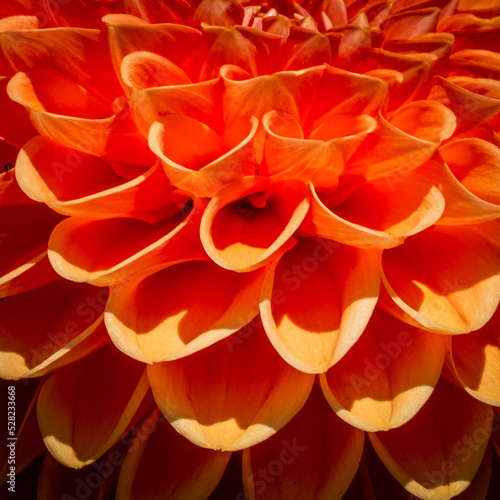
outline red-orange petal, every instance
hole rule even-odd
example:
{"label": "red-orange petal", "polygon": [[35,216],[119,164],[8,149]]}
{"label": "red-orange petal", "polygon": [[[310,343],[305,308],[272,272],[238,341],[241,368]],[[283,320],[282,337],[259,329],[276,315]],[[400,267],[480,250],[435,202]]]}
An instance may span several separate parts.
{"label": "red-orange petal", "polygon": [[38,136],[29,141],[21,150],[16,163],[16,176],[21,187],[32,199],[44,203],[60,214],[97,218],[130,216],[150,222],[156,222],[170,216],[179,210],[172,200],[173,189],[158,162],[133,179],[128,181],[116,174],[111,165],[102,158],[67,148],[44,136]]}
{"label": "red-orange petal", "polygon": [[392,317],[377,307],[372,317],[362,335],[344,357],[325,374],[320,376],[321,385],[327,399],[338,415],[351,425],[367,431],[378,431],[399,427],[414,417],[430,396],[440,376],[445,354],[445,337],[409,326]]}
{"label": "red-orange petal", "polygon": [[[40,393],[37,408],[38,420],[44,441],[51,454],[59,461],[69,467],[79,468],[94,461],[118,441],[144,398],[148,389],[148,383],[143,364],[129,358],[118,351],[113,344],[109,344],[93,354],[78,362],[56,372],[46,381]],[[104,413],[107,419],[101,418]],[[98,413],[95,408],[101,408]]]}
{"label": "red-orange petal", "polygon": [[493,420],[492,408],[473,399],[466,393],[445,380],[441,379],[427,403],[413,419],[403,426],[388,431],[370,434],[370,438],[378,455],[394,477],[410,492],[421,498],[432,500],[453,497],[464,491],[473,479],[480,466],[489,441]]}
{"label": "red-orange petal", "polygon": [[472,226],[435,226],[407,239],[404,245],[384,251],[382,259],[384,285],[393,299],[384,301],[382,305],[397,317],[404,319],[403,311],[415,321],[428,329],[448,333],[466,333],[482,327],[491,317],[497,308],[500,298],[500,265],[496,251]]}
{"label": "red-orange petal", "polygon": [[[75,284],[61,279],[52,283],[24,293],[4,298],[0,305],[0,312],[3,330],[1,339],[1,377],[6,378],[19,378],[25,376],[37,376],[50,370],[53,363],[59,366],[85,355],[101,346],[107,339],[104,331],[93,333],[102,321],[102,316],[108,293],[107,289],[100,289],[84,284]],[[28,306],[30,314],[25,314]]]}
{"label": "red-orange petal", "polygon": [[263,271],[242,274],[225,270],[210,261],[192,261],[172,265],[148,277],[115,288],[111,293],[106,312],[106,324],[110,335],[116,346],[130,356],[149,363],[175,359],[189,355],[207,347],[241,329],[258,314],[258,304],[263,278]]}
{"label": "red-orange petal", "polygon": [[318,238],[300,238],[296,246],[284,254],[273,272],[268,273],[262,292],[260,308],[264,327],[270,340],[280,355],[294,367],[307,373],[323,373],[343,357],[358,339],[366,326],[377,301],[379,288],[378,254],[370,250],[361,250]]}
{"label": "red-orange petal", "polygon": [[234,450],[246,448],[266,439],[282,427],[296,414],[306,401],[314,381],[314,376],[299,372],[289,365],[277,354],[268,340],[258,320],[254,321],[224,341],[215,344],[194,354],[178,360],[154,364],[148,367],[149,379],[157,404],[174,428],[198,446],[224,450]]}
{"label": "red-orange petal", "polygon": [[363,433],[346,424],[333,413],[325,401],[319,389],[315,387],[305,405],[299,412],[285,427],[265,441],[245,450],[243,454],[243,480],[246,493],[249,499],[273,500],[279,498],[299,498],[303,500],[323,499],[340,500],[354,477],[360,461],[363,449]]}
{"label": "red-orange petal", "polygon": [[390,17],[380,25],[380,29],[384,32],[387,41],[395,39],[403,40],[427,33],[433,33],[437,25],[440,13],[439,9],[435,7],[411,10],[395,14]]}
{"label": "red-orange petal", "polygon": [[491,405],[500,406],[500,390],[498,382],[498,377],[500,373],[500,309],[497,309],[491,320],[479,330],[462,336],[456,336],[450,339],[448,357],[452,369],[459,382],[469,394],[481,401]]}
{"label": "red-orange petal", "polygon": [[[227,269],[240,272],[253,270],[264,265],[288,242],[303,220],[309,207],[309,195],[306,184],[298,180],[289,180],[273,182],[267,178],[260,176],[247,176],[230,184],[209,202],[202,219],[200,232],[202,244],[210,258],[219,265]],[[229,226],[231,231],[226,231]]]}
{"label": "red-orange petal", "polygon": [[211,450],[193,445],[176,431],[165,419],[157,407],[144,422],[131,445],[121,468],[117,492],[117,496],[124,500],[160,500],[166,498],[173,500],[182,500],[190,498],[207,498],[216,486],[223,474],[231,453]]}

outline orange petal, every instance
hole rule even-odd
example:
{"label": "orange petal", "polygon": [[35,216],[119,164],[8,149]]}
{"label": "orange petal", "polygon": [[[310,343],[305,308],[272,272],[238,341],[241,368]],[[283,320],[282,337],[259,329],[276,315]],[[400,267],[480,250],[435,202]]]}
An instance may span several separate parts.
{"label": "orange petal", "polygon": [[246,493],[251,500],[257,499],[298,498],[305,500],[321,499],[340,500],[354,477],[361,458],[363,447],[363,433],[345,423],[334,414],[326,403],[319,389],[314,388],[306,404],[288,424],[276,434],[265,441],[245,450],[243,454],[243,479]]}
{"label": "orange petal", "polygon": [[[105,101],[111,102],[122,93],[113,71],[108,51],[106,33],[101,30],[72,28],[67,28],[13,31],[2,34],[2,48],[12,67],[18,71],[27,72],[35,67],[51,68],[71,79]],[[65,97],[59,91],[58,98]],[[49,83],[54,86],[54,81]]]}
{"label": "orange petal", "polygon": [[160,120],[166,115],[177,115],[189,117],[202,122],[215,129],[220,127],[215,103],[219,90],[218,80],[210,80],[210,81],[184,85],[176,85],[167,87],[151,88],[134,91],[129,99],[129,103],[134,120],[144,137],[148,137],[151,125]]}
{"label": "orange petal", "polygon": [[109,13],[109,8],[104,4],[89,4],[84,0],[58,1],[54,3],[49,0],[44,0],[36,4],[45,7],[50,20],[57,26],[79,26],[101,28],[100,18]]}
{"label": "orange petal", "polygon": [[[418,174],[428,178],[439,187],[445,200],[444,213],[436,224],[453,225],[473,224],[495,219],[499,216],[500,212],[498,205],[485,201],[471,192],[460,182],[440,156],[434,156],[431,160],[418,169]],[[486,153],[483,157],[486,164],[492,159],[489,150],[495,146],[482,147],[482,143],[487,144],[478,139],[463,139],[446,144],[447,156],[461,164],[463,159],[454,158],[455,143],[457,143],[456,151],[462,152],[466,163],[470,146],[472,150],[479,149],[478,153]],[[479,173],[481,169],[481,162],[477,165],[475,160],[463,165],[464,169],[469,169],[473,172],[476,166]],[[494,169],[484,174],[491,179],[495,177]],[[494,186],[490,185],[485,190],[494,193]]]}
{"label": "orange petal", "polygon": [[[145,51],[154,53],[167,59],[182,69],[188,75],[191,80],[195,80],[198,72],[197,54],[200,46],[201,32],[190,27],[177,24],[148,24],[134,16],[121,14],[111,14],[102,18],[108,27],[109,48],[115,71],[120,80],[122,60],[128,54],[138,51]],[[147,11],[141,8],[140,15],[147,16],[151,13],[151,9]],[[128,10],[137,15],[134,6]],[[162,4],[154,2],[156,8]],[[169,5],[174,6],[173,2],[169,1]]]}
{"label": "orange petal", "polygon": [[[456,124],[454,114],[443,105],[424,101],[417,101],[403,106],[393,113],[389,121],[379,115],[379,125],[376,131],[369,135],[353,155],[348,164],[346,173],[352,176],[360,176],[367,180],[373,180],[395,173],[403,174],[414,169],[429,159],[443,140],[447,139],[453,134]],[[385,153],[390,149],[391,155]]]}
{"label": "orange petal", "polygon": [[121,68],[121,75],[124,83],[132,89],[141,90],[146,88],[176,85],[190,84],[191,80],[183,70],[161,55],[150,52],[141,51],[130,53],[123,58]]}
{"label": "orange petal", "polygon": [[384,33],[387,40],[399,39],[403,40],[427,33],[434,33],[438,22],[440,12],[439,8],[430,7],[423,9],[417,9],[395,14],[382,23],[380,28]]}
{"label": "orange petal", "polygon": [[172,265],[142,280],[137,280],[114,289],[107,304],[106,323],[111,338],[120,349],[130,356],[148,363],[176,359],[191,354],[207,347],[240,329],[258,314],[258,303],[263,277],[263,271],[243,274],[226,271],[210,261],[192,261]]}
{"label": "orange petal", "polygon": [[222,476],[231,454],[226,452],[213,451],[193,445],[178,433],[165,419],[157,407],[142,426],[135,439],[132,443],[121,468],[117,494],[122,500],[158,500],[166,498],[181,500],[189,498],[207,498],[216,486]]}
{"label": "orange petal", "polygon": [[368,322],[377,301],[379,286],[378,257],[375,252],[348,247],[329,240],[314,238],[301,238],[295,247],[283,255],[273,273],[269,273],[263,288],[261,300],[261,312],[263,324],[269,338],[280,355],[294,367],[307,373],[323,373],[340,360],[358,339]]}
{"label": "orange petal", "polygon": [[111,165],[103,159],[65,147],[44,136],[38,136],[29,141],[21,150],[16,165],[16,175],[22,189],[33,199],[47,204],[54,210],[65,215],[75,215],[99,218],[132,216],[152,223],[169,216],[179,210],[172,202],[172,187],[158,163],[128,182],[116,174]]}
{"label": "orange petal", "polygon": [[256,170],[255,155],[253,141],[258,125],[257,120],[253,117],[239,127],[231,127],[231,137],[221,137],[212,129],[203,123],[190,117],[179,115],[167,115],[160,122],[156,122],[150,127],[149,138],[150,149],[161,159],[166,173],[172,184],[199,197],[215,197],[223,187],[232,181],[246,175],[254,174]]}
{"label": "orange petal", "polygon": [[9,82],[7,86],[9,97],[27,108],[34,126],[41,134],[50,138],[64,146],[76,149],[83,152],[97,155],[109,160],[131,164],[150,165],[154,157],[147,147],[146,141],[139,133],[126,106],[114,115],[108,103],[101,102],[84,88],[80,86],[64,75],[49,68],[37,67],[26,73],[17,73]]}
{"label": "orange petal", "polygon": [[[198,202],[199,206],[183,219],[184,213],[180,212],[165,220],[154,224],[134,219],[124,218],[97,220],[72,217],[57,225],[49,240],[49,257],[54,268],[61,276],[72,281],[93,283],[98,286],[115,285],[136,275],[154,272],[156,268],[162,268],[170,262],[200,259],[206,255],[199,240],[199,222],[201,214],[202,203]],[[132,233],[134,238],[129,238]]]}
{"label": "orange petal", "polygon": [[154,364],[148,367],[148,373],[153,393],[159,407],[175,429],[198,446],[224,450],[234,450],[246,448],[266,439],[286,424],[298,411],[306,401],[315,378],[295,370],[278,356],[269,342],[258,320],[254,321],[223,342],[219,342],[190,356],[178,360]]}
{"label": "orange petal", "polygon": [[278,36],[245,26],[224,27],[219,25],[211,26],[203,25],[202,50],[200,56],[202,62],[199,77],[200,81],[219,77],[219,69],[226,64],[238,66],[253,76],[268,74],[274,72],[274,63],[281,40]]}
{"label": "orange petal", "polygon": [[454,497],[466,489],[474,477],[479,468],[488,444],[493,421],[492,408],[477,401],[442,378],[428,402],[412,420],[403,426],[389,431],[370,434],[370,438],[378,455],[394,477],[410,492],[421,498],[425,498],[430,500]]}
{"label": "orange petal", "polygon": [[[47,448],[56,459],[68,467],[80,468],[94,461],[118,441],[146,394],[148,384],[143,365],[125,356],[116,349],[113,344],[109,344],[83,360],[58,371],[49,378],[42,388],[38,401],[37,410],[39,425]],[[104,413],[106,419],[101,418]]]}
{"label": "orange petal", "polygon": [[[3,329],[1,340],[2,378],[19,378],[25,376],[37,376],[48,371],[51,364],[57,361],[56,367],[70,362],[98,348],[106,340],[104,331],[93,333],[102,321],[102,316],[108,293],[107,289],[100,289],[84,284],[75,284],[61,279],[42,287],[17,295],[4,298],[0,304],[0,312]],[[25,314],[28,307],[31,314]]]}
{"label": "orange petal", "polygon": [[[259,176],[248,176],[230,184],[210,201],[202,218],[200,233],[203,246],[212,260],[225,269],[240,271],[249,271],[262,266],[286,244],[300,225],[309,207],[309,198],[306,185],[299,180],[291,180],[272,182],[267,178]],[[229,226],[231,231],[226,231]]]}
{"label": "orange petal", "polygon": [[184,24],[188,17],[190,10],[190,6],[187,1],[183,0],[123,0],[124,11],[128,14],[139,17],[150,23],[169,23]]}
{"label": "orange petal", "polygon": [[[449,107],[455,115],[457,120],[457,133],[465,131],[488,121],[496,115],[500,110],[500,97],[498,88],[498,83],[492,80],[480,79],[476,79],[465,77],[451,77],[446,79],[438,76],[433,81],[434,84],[429,95],[429,99],[437,101]],[[489,96],[487,90],[491,82],[495,82],[496,97]],[[481,88],[481,83],[484,83],[485,89]]]}
{"label": "orange petal", "polygon": [[242,5],[235,0],[202,0],[191,15],[191,23],[197,27],[202,23],[209,25],[228,27],[235,25],[241,25],[244,15],[244,9]]}
{"label": "orange petal", "polygon": [[402,318],[401,310],[427,329],[450,333],[466,333],[482,327],[491,317],[497,308],[500,298],[498,291],[500,287],[499,261],[495,251],[480,234],[475,231],[473,226],[435,226],[407,239],[404,245],[384,251],[382,258],[383,276],[384,283],[393,301],[384,301],[384,307],[397,317]]}
{"label": "orange petal", "polygon": [[[2,252],[2,258],[0,262],[0,296],[3,297],[31,289],[53,281],[55,277],[52,271],[46,265],[47,240],[54,226],[61,220],[61,216],[53,212],[43,205],[39,204],[28,204],[24,205],[2,205],[2,224],[0,232],[0,241]],[[29,276],[25,273],[31,272]],[[9,199],[4,200],[8,203]]]}
{"label": "orange petal", "polygon": [[18,149],[29,139],[36,135],[36,131],[30,121],[29,115],[23,107],[10,99],[7,93],[7,85],[10,78],[4,77],[0,77],[0,138],[4,141]]}
{"label": "orange petal", "polygon": [[429,397],[440,376],[445,354],[445,337],[406,325],[387,314],[377,307],[374,314],[360,338],[344,357],[325,374],[320,376],[321,385],[325,396],[336,413],[348,423],[366,431],[376,431],[399,427],[414,417]]}
{"label": "orange petal", "polygon": [[463,336],[457,336],[450,340],[449,361],[454,374],[467,392],[479,400],[491,405],[500,406],[500,390],[498,382],[500,371],[500,309],[497,309],[491,320],[479,330]]}
{"label": "orange petal", "polygon": [[308,183],[312,181],[317,189],[331,189],[337,186],[339,176],[342,172],[346,162],[369,133],[375,130],[377,123],[373,118],[367,115],[362,115],[357,117],[345,116],[336,116],[324,121],[305,139],[301,137],[290,137],[287,129],[291,123],[296,123],[300,130],[300,126],[290,115],[274,110],[264,115],[263,124],[267,133],[264,145],[264,164],[259,169],[259,173],[277,179],[298,178]]}
{"label": "orange petal", "polygon": [[489,50],[482,50],[466,49],[461,51],[456,52],[450,56],[450,63],[451,67],[449,71],[450,75],[462,75],[475,77],[490,78],[498,80],[500,76],[500,54]]}
{"label": "orange petal", "polygon": [[323,64],[335,65],[337,61],[339,45],[342,37],[337,33],[322,33],[316,32],[302,28],[292,26],[277,63],[278,70],[299,70]]}

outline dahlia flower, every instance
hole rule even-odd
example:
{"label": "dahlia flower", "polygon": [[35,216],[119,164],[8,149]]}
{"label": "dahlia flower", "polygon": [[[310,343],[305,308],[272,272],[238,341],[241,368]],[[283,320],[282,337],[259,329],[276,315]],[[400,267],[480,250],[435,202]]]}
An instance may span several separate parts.
{"label": "dahlia flower", "polygon": [[266,0],[3,0],[0,7],[0,149],[5,170],[0,176],[0,373],[7,426],[2,455],[2,488],[26,498],[147,500],[162,499],[495,499],[500,487],[500,0]]}

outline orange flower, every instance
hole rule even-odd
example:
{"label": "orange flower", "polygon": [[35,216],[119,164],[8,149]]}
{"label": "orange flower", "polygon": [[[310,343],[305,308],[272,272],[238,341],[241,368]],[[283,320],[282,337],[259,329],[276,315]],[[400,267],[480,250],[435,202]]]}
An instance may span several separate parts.
{"label": "orange flower", "polygon": [[500,3],[493,0],[300,1],[175,0],[27,1],[7,0],[0,6],[0,146],[6,170],[1,176],[0,373],[8,403],[8,435],[2,463],[3,488],[43,500],[85,498],[146,500],[167,498],[492,499],[498,490],[500,399]]}

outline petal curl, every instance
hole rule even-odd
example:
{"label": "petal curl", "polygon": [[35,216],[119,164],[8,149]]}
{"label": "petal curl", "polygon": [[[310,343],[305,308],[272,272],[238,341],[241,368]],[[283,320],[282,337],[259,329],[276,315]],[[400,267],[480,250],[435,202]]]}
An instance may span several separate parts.
{"label": "petal curl", "polygon": [[199,446],[223,450],[234,450],[246,448],[266,439],[280,429],[296,414],[306,401],[314,381],[314,376],[299,372],[283,361],[271,346],[258,319],[227,339],[182,359],[150,365],[147,369],[153,393],[159,407],[175,429],[195,444]]}
{"label": "petal curl", "polygon": [[321,385],[326,398],[336,413],[351,425],[370,432],[390,429],[401,426],[415,416],[430,396],[440,376],[445,354],[445,337],[414,328],[401,322],[377,308],[362,335],[344,357],[325,374],[320,375]]}
{"label": "petal curl", "polygon": [[344,246],[332,241],[315,238],[301,238],[295,247],[284,254],[273,272],[268,273],[262,292],[260,308],[264,327],[269,338],[280,355],[294,367],[307,373],[324,373],[345,355],[362,333],[376,304],[379,288],[378,255],[370,250],[362,250]]}

